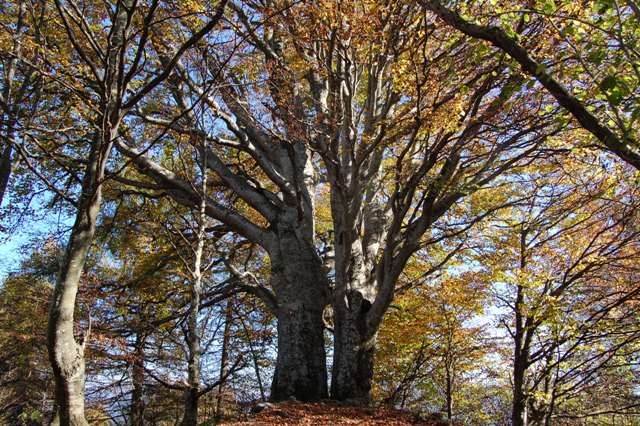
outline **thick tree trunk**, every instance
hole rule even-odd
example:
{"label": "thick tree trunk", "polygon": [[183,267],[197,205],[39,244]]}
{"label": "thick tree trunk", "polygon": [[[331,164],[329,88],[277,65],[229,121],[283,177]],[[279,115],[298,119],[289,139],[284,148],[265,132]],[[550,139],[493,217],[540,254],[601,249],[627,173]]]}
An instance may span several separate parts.
{"label": "thick tree trunk", "polygon": [[322,262],[312,245],[299,239],[294,232],[286,232],[281,234],[270,250],[272,286],[278,301],[277,311],[278,349],[277,360],[271,390],[271,399],[277,401],[286,399],[292,396],[301,401],[316,401],[327,397],[327,377],[324,333],[323,310],[328,301],[329,291],[328,283]]}
{"label": "thick tree trunk", "polygon": [[322,309],[318,308],[316,301],[311,298],[302,296],[290,297],[288,303],[283,303],[278,309],[278,355],[271,390],[271,399],[275,401],[285,400],[290,397],[303,401],[316,401],[327,397],[327,376],[322,317]]}
{"label": "thick tree trunk", "polygon": [[371,306],[370,302],[362,297],[358,291],[352,291],[347,294],[347,306],[338,307],[334,306],[334,354],[332,371],[331,392],[332,398],[339,400],[357,400],[362,403],[368,403],[370,399],[371,384],[373,376],[374,354],[376,336],[367,332],[366,325],[366,314]]}

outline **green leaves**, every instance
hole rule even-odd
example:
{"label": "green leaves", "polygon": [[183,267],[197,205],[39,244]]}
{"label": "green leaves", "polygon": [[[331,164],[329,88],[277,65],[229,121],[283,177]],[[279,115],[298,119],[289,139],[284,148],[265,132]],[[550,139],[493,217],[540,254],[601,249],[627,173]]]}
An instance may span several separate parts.
{"label": "green leaves", "polygon": [[609,75],[600,82],[599,87],[601,91],[605,94],[609,102],[614,106],[619,106],[622,102],[624,98],[630,94],[630,90],[624,81],[613,75]]}
{"label": "green leaves", "polygon": [[606,50],[602,49],[595,49],[591,51],[590,51],[587,56],[587,60],[592,63],[598,65],[602,63],[605,58],[607,54]]}
{"label": "green leaves", "polygon": [[546,0],[542,2],[542,9],[544,13],[546,13],[550,14],[555,12],[557,8],[556,4],[554,0]]}
{"label": "green leaves", "polygon": [[594,3],[593,8],[594,12],[601,15],[605,13],[615,5],[615,2],[612,0],[598,0]]}
{"label": "green leaves", "polygon": [[599,86],[602,91],[606,92],[616,87],[617,82],[615,76],[609,75],[602,80]]}

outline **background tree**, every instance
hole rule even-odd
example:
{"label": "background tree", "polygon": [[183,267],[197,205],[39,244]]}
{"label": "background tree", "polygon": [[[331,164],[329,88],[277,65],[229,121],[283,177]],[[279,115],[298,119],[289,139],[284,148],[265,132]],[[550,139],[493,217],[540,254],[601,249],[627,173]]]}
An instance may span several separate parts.
{"label": "background tree", "polygon": [[[467,404],[473,404],[472,392],[479,392],[477,385],[486,379],[481,373],[488,354],[494,350],[485,330],[486,324],[480,324],[488,296],[486,283],[475,282],[463,274],[457,278],[443,276],[418,289],[411,290],[397,298],[392,309],[386,317],[380,332],[375,381],[378,397],[402,408],[408,407],[417,408],[429,403],[434,411],[442,410],[449,421],[462,421],[466,424],[473,424],[475,419]],[[474,379],[481,376],[479,383]]]}
{"label": "background tree", "polygon": [[[638,238],[637,228],[629,225],[635,220],[635,189],[624,184],[624,169],[613,168],[605,176],[600,168],[583,170],[583,162],[595,154],[587,151],[585,159],[577,152],[568,158],[563,167],[546,173],[539,170],[527,175],[522,182],[531,197],[527,203],[505,211],[504,219],[496,223],[496,233],[492,236],[494,251],[482,260],[489,273],[486,279],[495,282],[497,298],[508,313],[502,321],[512,341],[513,412],[512,421],[513,425],[552,424],[553,414],[572,387],[587,383],[609,365],[617,365],[619,350],[628,343],[630,351],[637,336],[637,325],[628,316],[638,291],[634,283],[637,272]],[[571,360],[574,356],[585,361],[582,365],[573,364]],[[632,352],[621,351],[625,356],[633,358]]]}
{"label": "background tree", "polygon": [[[460,11],[445,6],[438,0],[420,2],[445,22],[470,37],[487,41],[504,52],[541,86],[588,131],[608,150],[635,168],[640,170],[640,157],[637,120],[640,113],[638,101],[639,74],[637,64],[638,20],[640,10],[634,1],[621,2],[600,0],[577,3],[566,1],[542,1],[518,3],[507,2],[497,7],[491,7],[493,16],[484,16],[482,5],[467,10],[462,3]],[[475,17],[488,18],[487,24],[478,24],[463,17],[460,12]],[[521,42],[521,37],[527,37],[527,44]]]}
{"label": "background tree", "polygon": [[[152,1],[145,10],[135,1],[118,2],[115,8],[95,3],[81,8],[74,2],[55,1],[56,15],[52,14],[47,17],[47,23],[64,35],[59,41],[61,55],[51,59],[58,61],[52,69],[35,68],[36,73],[59,84],[76,105],[76,121],[83,122],[67,133],[77,145],[80,162],[83,166],[82,179],[75,176],[79,185],[77,200],[68,195],[64,199],[75,207],[76,215],[57,283],[52,297],[48,334],[48,347],[56,381],[57,401],[61,421],[66,424],[86,424],[84,417],[84,358],[85,336],[78,343],[74,335],[74,312],[76,295],[86,257],[94,236],[102,195],[102,187],[113,141],[117,137],[121,121],[132,107],[167,77],[172,67],[160,68],[160,74],[147,74],[142,59],[148,40],[148,32],[160,2]],[[176,60],[192,45],[208,33],[218,21],[223,10],[219,7],[218,14],[199,31],[188,38],[175,55]],[[142,28],[135,40],[130,38],[137,16],[141,17]],[[135,78],[138,87],[134,91],[130,84]],[[68,57],[63,56],[67,52],[74,52]],[[58,190],[60,196],[67,191]]]}

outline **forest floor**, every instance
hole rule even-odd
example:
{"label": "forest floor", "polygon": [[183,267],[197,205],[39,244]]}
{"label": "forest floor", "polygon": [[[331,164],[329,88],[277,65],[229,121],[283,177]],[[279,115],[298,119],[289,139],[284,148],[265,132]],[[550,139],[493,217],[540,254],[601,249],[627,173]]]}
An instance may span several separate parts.
{"label": "forest floor", "polygon": [[254,426],[263,425],[331,425],[417,425],[434,426],[447,425],[438,416],[420,415],[405,411],[400,411],[385,407],[374,408],[347,406],[331,402],[309,403],[287,402],[276,404],[263,404],[267,406],[259,413],[248,415],[246,419],[220,422],[220,424],[237,426],[250,425]]}

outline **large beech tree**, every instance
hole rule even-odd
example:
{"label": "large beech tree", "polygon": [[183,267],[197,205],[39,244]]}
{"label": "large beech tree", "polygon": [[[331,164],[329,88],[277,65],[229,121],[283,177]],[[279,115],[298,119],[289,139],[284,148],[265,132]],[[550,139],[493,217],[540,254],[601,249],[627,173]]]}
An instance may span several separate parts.
{"label": "large beech tree", "polygon": [[[465,196],[485,188],[507,171],[544,155],[544,141],[564,126],[540,108],[539,100],[522,89],[523,77],[490,51],[482,56],[448,33],[412,2],[357,4],[332,1],[297,5],[282,2],[230,4],[233,13],[227,21],[234,34],[226,42],[230,50],[243,53],[227,61],[208,46],[178,62],[176,75],[168,82],[170,98],[143,106],[138,111],[144,131],[150,134],[197,134],[206,140],[206,165],[235,197],[209,196],[204,211],[267,252],[271,267],[270,288],[255,286],[246,289],[260,296],[278,317],[278,360],[272,386],[272,399],[292,397],[314,401],[327,395],[323,310],[331,304],[334,347],[331,396],[338,399],[369,398],[376,331],[394,295],[396,283],[410,257],[427,244],[440,241],[472,224],[501,203],[486,203],[468,214],[458,226],[438,227],[455,208],[464,209]],[[149,142],[132,136],[128,142],[116,141],[119,150],[164,191],[186,206],[198,206],[202,197],[152,149],[162,138]],[[317,198],[328,193],[331,236],[317,234]],[[203,102],[210,111],[209,130],[196,129],[189,118],[195,102]],[[323,254],[330,254],[332,267],[328,269]],[[176,138],[165,138],[169,147]],[[131,135],[143,132],[132,128]]]}

